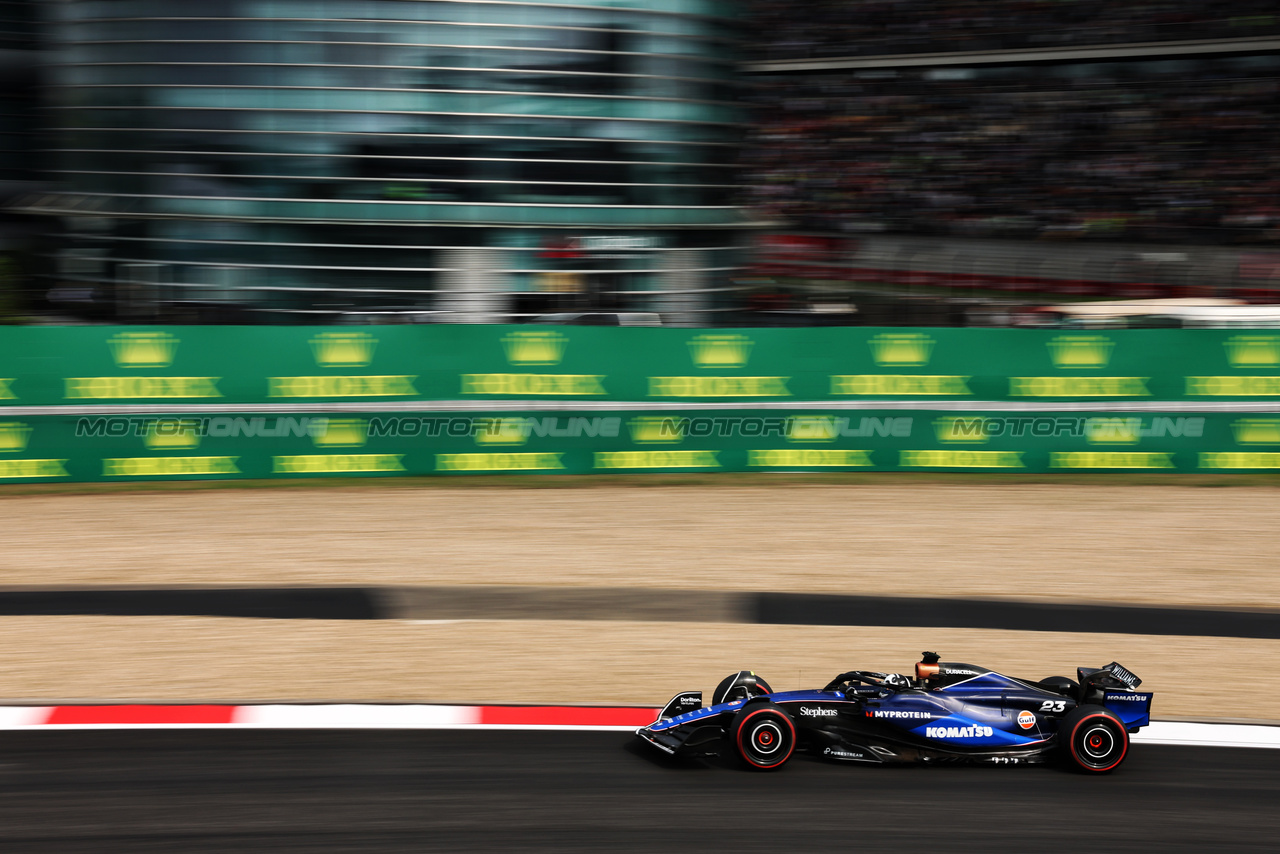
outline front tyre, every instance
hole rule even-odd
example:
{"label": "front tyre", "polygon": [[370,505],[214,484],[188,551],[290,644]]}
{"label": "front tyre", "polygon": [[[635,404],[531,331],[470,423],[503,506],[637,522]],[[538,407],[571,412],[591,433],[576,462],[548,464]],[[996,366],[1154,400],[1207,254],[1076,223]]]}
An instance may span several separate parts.
{"label": "front tyre", "polygon": [[732,741],[738,754],[749,767],[758,770],[775,770],[787,762],[794,752],[797,740],[795,727],[790,717],[773,704],[767,704],[748,708],[739,713],[732,727]]}
{"label": "front tyre", "polygon": [[1059,742],[1069,764],[1082,772],[1097,774],[1107,773],[1119,766],[1126,756],[1129,744],[1128,734],[1122,722],[1113,714],[1102,706],[1086,705],[1075,709],[1063,719],[1059,729]]}

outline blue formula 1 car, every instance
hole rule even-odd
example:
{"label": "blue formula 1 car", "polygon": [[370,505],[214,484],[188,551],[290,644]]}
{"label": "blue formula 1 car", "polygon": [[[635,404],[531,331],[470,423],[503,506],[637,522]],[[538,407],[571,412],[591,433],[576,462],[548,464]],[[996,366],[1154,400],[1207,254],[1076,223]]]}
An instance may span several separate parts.
{"label": "blue formula 1 car", "polygon": [[925,652],[913,679],[904,675],[862,671],[842,673],[820,690],[774,692],[763,679],[746,670],[723,679],[704,708],[700,691],[685,691],[673,698],[653,723],[636,731],[638,736],[666,753],[678,756],[717,756],[726,743],[750,769],[778,770],[799,750],[836,760],[874,764],[964,762],[999,764],[1037,764],[1058,756],[1085,773],[1108,773],[1120,765],[1128,754],[1129,734],[1150,723],[1151,694],[1136,691],[1142,681],[1116,662],[1100,668],[1078,668],[1076,680],[1058,676],[1036,681],[1014,678],[971,664],[941,662],[937,654]]}

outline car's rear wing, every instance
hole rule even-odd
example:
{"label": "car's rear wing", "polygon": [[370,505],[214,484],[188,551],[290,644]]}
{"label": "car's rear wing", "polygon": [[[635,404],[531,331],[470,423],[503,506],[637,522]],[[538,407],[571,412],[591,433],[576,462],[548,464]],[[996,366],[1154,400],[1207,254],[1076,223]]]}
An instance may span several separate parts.
{"label": "car's rear wing", "polygon": [[1077,668],[1083,702],[1103,705],[1118,717],[1131,732],[1150,723],[1150,712],[1153,694],[1136,690],[1142,683],[1141,679],[1117,662],[1113,662],[1101,668]]}

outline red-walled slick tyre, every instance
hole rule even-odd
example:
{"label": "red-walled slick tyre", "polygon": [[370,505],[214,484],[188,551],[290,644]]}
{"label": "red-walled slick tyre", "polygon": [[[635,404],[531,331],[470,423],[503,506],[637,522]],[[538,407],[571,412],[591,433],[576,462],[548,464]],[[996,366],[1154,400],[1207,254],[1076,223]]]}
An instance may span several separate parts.
{"label": "red-walled slick tyre", "polygon": [[1059,742],[1069,765],[1083,772],[1095,774],[1108,773],[1120,765],[1127,754],[1130,739],[1123,723],[1112,713],[1103,707],[1094,705],[1086,705],[1075,709],[1063,719],[1059,731]]}
{"label": "red-walled slick tyre", "polygon": [[787,762],[794,752],[797,740],[795,727],[790,717],[774,704],[754,705],[738,713],[732,728],[732,742],[738,754],[748,767],[759,770],[776,770]]}

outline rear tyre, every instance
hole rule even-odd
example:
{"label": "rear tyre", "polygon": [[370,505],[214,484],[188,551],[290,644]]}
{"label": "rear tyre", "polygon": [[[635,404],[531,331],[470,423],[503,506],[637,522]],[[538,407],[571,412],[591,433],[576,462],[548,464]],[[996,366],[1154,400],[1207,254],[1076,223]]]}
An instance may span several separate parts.
{"label": "rear tyre", "polygon": [[795,727],[790,717],[771,703],[748,707],[738,714],[732,727],[732,740],[735,750],[748,767],[758,770],[776,770],[787,762],[794,752],[797,740]]}
{"label": "rear tyre", "polygon": [[1062,720],[1059,730],[1059,744],[1069,765],[1082,772],[1094,774],[1108,773],[1120,765],[1127,754],[1130,739],[1123,723],[1113,714],[1102,706],[1086,705],[1075,709]]}

